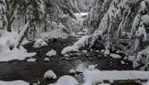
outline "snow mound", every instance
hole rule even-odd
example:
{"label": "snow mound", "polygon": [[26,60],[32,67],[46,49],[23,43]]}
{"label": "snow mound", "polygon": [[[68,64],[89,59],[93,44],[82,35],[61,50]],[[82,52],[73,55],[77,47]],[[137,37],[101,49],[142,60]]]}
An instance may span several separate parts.
{"label": "snow mound", "polygon": [[71,52],[77,52],[78,50],[78,48],[74,46],[69,46],[65,47],[62,51],[61,54],[65,54]]}
{"label": "snow mound", "polygon": [[63,85],[78,85],[79,84],[77,80],[71,76],[66,75],[61,77],[57,80],[56,84]]}
{"label": "snow mound", "polygon": [[36,62],[38,60],[35,58],[31,58],[27,59],[27,62]]}
{"label": "snow mound", "polygon": [[77,72],[73,69],[71,69],[70,68],[69,73],[74,74],[72,73],[76,73]]}
{"label": "snow mound", "polygon": [[48,58],[44,58],[45,63],[46,62],[50,61],[50,59]]}
{"label": "snow mound", "polygon": [[30,84],[24,81],[19,80],[15,81],[1,81],[0,79],[0,85],[28,85]]}
{"label": "snow mound", "polygon": [[113,58],[122,58],[120,55],[112,53],[112,54],[109,55]]}
{"label": "snow mound", "polygon": [[45,54],[50,57],[52,56],[55,56],[57,54],[55,50],[53,50],[53,49]]}
{"label": "snow mound", "polygon": [[88,66],[88,70],[92,71],[99,65],[96,64],[94,65],[90,65]]}
{"label": "snow mound", "polygon": [[57,77],[55,73],[51,70],[47,70],[49,71],[45,72],[44,77],[44,79],[56,79]]}
{"label": "snow mound", "polygon": [[88,45],[89,41],[88,41],[90,37],[91,36],[86,36],[88,35],[84,36],[76,42],[75,42],[73,46],[68,46],[63,49],[61,53],[62,54],[64,54],[75,51],[79,51],[79,48],[83,47],[87,45]]}
{"label": "snow mound", "polygon": [[28,53],[26,49],[20,46],[20,48],[19,49],[15,48],[12,50],[6,49],[8,50],[2,51],[0,53],[0,62],[5,62],[13,60],[24,60],[25,58],[35,56],[36,55],[35,51],[34,53]]}
{"label": "snow mound", "polygon": [[48,44],[42,39],[37,39],[33,46],[35,48],[40,48],[44,46],[48,46]]}

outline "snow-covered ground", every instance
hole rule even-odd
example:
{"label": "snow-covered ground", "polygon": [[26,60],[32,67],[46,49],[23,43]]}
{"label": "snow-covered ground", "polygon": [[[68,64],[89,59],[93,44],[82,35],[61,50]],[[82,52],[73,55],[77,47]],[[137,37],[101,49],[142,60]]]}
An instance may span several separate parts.
{"label": "snow-covered ground", "polygon": [[[18,40],[17,39],[19,35],[18,36],[17,32],[14,32],[14,31],[10,33],[5,31],[2,31],[2,33],[0,39],[0,62],[5,62],[13,60],[23,60],[28,57],[31,57],[36,55],[36,53],[28,53],[26,49],[24,47],[20,46],[20,47],[18,50],[15,46],[15,44],[16,44]],[[27,42],[25,39],[25,42],[23,41],[25,44]],[[13,48],[11,51],[10,48]]]}
{"label": "snow-covered ground", "polygon": [[8,81],[10,82],[6,81],[8,82],[4,81],[0,81],[0,85],[28,85],[30,84],[24,81],[18,80],[16,81]]}
{"label": "snow-covered ground", "polygon": [[13,60],[24,60],[25,58],[35,56],[36,55],[35,51],[34,53],[28,53],[27,50],[22,47],[18,48],[20,49],[14,48],[13,50],[9,50],[9,49],[1,51],[0,54],[0,62],[5,62]]}

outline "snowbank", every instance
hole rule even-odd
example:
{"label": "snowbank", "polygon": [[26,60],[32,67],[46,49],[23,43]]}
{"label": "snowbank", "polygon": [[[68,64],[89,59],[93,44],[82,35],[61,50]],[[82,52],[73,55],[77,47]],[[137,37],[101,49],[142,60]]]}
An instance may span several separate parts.
{"label": "snowbank", "polygon": [[1,51],[0,54],[0,62],[4,62],[14,60],[23,60],[28,57],[31,57],[36,55],[36,53],[28,53],[26,49],[20,46],[20,48],[19,49],[15,48],[13,50],[9,50],[9,49]]}
{"label": "snowbank", "polygon": [[19,80],[15,81],[5,82],[7,81],[1,81],[0,79],[0,85],[28,85],[30,84],[24,81]]}
{"label": "snowbank", "polygon": [[33,46],[35,48],[40,48],[44,46],[48,46],[48,44],[42,39],[37,39]]}
{"label": "snowbank", "polygon": [[44,77],[44,79],[56,79],[57,77],[55,73],[51,70],[47,70],[49,71],[45,72]]}
{"label": "snowbank", "polygon": [[55,56],[57,54],[55,50],[53,50],[53,49],[45,54],[50,57],[52,56]]}
{"label": "snowbank", "polygon": [[135,80],[139,79],[144,80],[149,79],[149,72],[145,71],[100,71],[96,69],[92,71],[88,70],[85,70],[83,73],[84,77],[84,81],[92,84],[98,83],[102,81],[103,80],[113,80],[111,81],[116,80]]}

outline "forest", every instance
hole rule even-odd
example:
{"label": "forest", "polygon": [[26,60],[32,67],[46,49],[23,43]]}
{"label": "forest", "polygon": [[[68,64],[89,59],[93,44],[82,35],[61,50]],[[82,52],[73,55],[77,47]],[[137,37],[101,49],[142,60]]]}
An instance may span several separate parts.
{"label": "forest", "polygon": [[149,85],[149,0],[0,0],[0,85]]}

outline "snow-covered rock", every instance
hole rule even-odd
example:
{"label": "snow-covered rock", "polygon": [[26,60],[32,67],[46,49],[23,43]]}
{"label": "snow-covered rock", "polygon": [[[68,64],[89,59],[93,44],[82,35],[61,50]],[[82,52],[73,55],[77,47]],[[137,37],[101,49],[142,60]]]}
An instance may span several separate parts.
{"label": "snow-covered rock", "polygon": [[47,57],[45,58],[44,59],[45,62],[47,62],[51,60]]}
{"label": "snow-covered rock", "polygon": [[33,46],[35,48],[40,48],[44,46],[48,46],[48,44],[42,39],[37,39]]}
{"label": "snow-covered rock", "polygon": [[70,69],[69,72],[71,74],[72,74],[77,72],[73,69]]}
{"label": "snow-covered rock", "polygon": [[82,62],[81,64],[79,64],[76,68],[76,72],[84,72],[84,71],[86,67]]}
{"label": "snow-covered rock", "polygon": [[110,51],[108,49],[104,51],[104,55],[109,55],[110,53]]}
{"label": "snow-covered rock", "polygon": [[68,46],[64,48],[63,49],[61,52],[61,54],[65,54],[70,52],[74,52],[78,51],[78,47],[72,46]]}
{"label": "snow-covered rock", "polygon": [[49,71],[45,72],[44,77],[44,79],[56,79],[57,77],[55,73],[51,70],[47,70]]}
{"label": "snow-covered rock", "polygon": [[38,60],[35,58],[31,58],[27,59],[27,62],[36,62]]}
{"label": "snow-covered rock", "polygon": [[26,58],[35,56],[37,54],[35,52],[31,53],[28,53],[26,49],[21,46],[20,47],[19,49],[15,48],[13,50],[9,50],[9,49],[1,51],[0,54],[0,62],[4,62],[14,60],[24,60]]}
{"label": "snow-covered rock", "polygon": [[83,53],[87,53],[87,50],[82,50]]}
{"label": "snow-covered rock", "polygon": [[78,85],[79,84],[77,80],[71,76],[66,75],[61,77],[57,80],[56,84],[63,85]]}
{"label": "snow-covered rock", "polygon": [[1,81],[0,79],[0,85],[28,85],[30,84],[24,81],[19,80],[13,81]]}
{"label": "snow-covered rock", "polygon": [[51,49],[50,51],[45,54],[50,57],[52,56],[55,56],[57,54],[55,50]]}
{"label": "snow-covered rock", "polygon": [[123,57],[117,54],[112,53],[109,55],[113,58],[121,58]]}
{"label": "snow-covered rock", "polygon": [[68,46],[64,48],[61,52],[61,54],[65,54],[70,52],[79,51],[79,48],[83,47],[87,45],[88,45],[89,41],[88,41],[90,37],[91,36],[86,36],[88,35],[82,37],[76,42],[75,42],[73,46]]}
{"label": "snow-covered rock", "polygon": [[99,65],[96,64],[94,65],[90,65],[88,66],[88,70],[92,71],[93,70]]}

